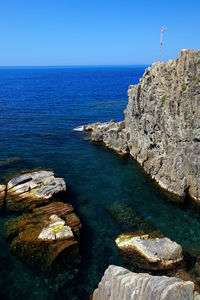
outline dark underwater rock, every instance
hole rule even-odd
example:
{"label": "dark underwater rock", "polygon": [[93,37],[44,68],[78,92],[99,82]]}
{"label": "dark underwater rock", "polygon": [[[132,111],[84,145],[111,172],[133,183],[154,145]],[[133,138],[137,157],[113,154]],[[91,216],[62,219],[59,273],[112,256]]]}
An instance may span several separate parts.
{"label": "dark underwater rock", "polygon": [[136,231],[140,230],[146,232],[144,233],[149,233],[156,230],[155,226],[152,223],[152,222],[146,219],[142,216],[138,216],[135,211],[133,207],[129,202],[123,201],[115,201],[107,207],[108,212],[109,212],[116,221],[119,224],[126,230]]}
{"label": "dark underwater rock", "polygon": [[18,164],[22,163],[22,162],[21,158],[17,157],[12,157],[4,160],[0,160],[0,169],[2,169],[14,166]]}
{"label": "dark underwater rock", "polygon": [[125,201],[116,201],[112,203],[107,207],[108,212],[113,216],[113,217],[120,225],[124,225],[129,227],[133,227],[135,226],[135,222],[134,220],[136,216],[136,213],[134,209],[131,205],[131,204]]}

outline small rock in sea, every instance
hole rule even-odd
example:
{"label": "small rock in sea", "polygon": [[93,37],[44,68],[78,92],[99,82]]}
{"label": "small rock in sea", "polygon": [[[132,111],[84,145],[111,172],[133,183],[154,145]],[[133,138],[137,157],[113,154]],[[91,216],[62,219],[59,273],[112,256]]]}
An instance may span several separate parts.
{"label": "small rock in sea", "polygon": [[132,233],[122,234],[117,237],[115,241],[117,247],[125,263],[137,268],[147,270],[164,270],[173,269],[183,261],[182,247],[168,238],[164,237],[152,237],[148,234],[142,235],[136,232],[137,233]]}
{"label": "small rock in sea", "polygon": [[22,162],[22,160],[18,157],[12,157],[4,160],[0,160],[0,168],[7,168],[15,165]]}

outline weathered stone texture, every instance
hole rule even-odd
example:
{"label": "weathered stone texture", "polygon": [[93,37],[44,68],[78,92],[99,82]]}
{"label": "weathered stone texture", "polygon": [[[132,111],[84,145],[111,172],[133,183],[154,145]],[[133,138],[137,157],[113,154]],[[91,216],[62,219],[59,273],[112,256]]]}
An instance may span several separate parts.
{"label": "weathered stone texture", "polygon": [[41,171],[35,171],[17,176],[10,180],[7,185],[6,206],[8,210],[14,210],[19,211],[27,209],[27,210],[31,210],[38,206],[42,204],[48,203],[52,196],[58,193],[66,190],[66,186],[65,182],[63,178],[55,178],[53,171],[47,171],[43,170]]}
{"label": "weathered stone texture", "polygon": [[94,291],[92,299],[95,300],[148,300],[194,300],[194,284],[189,281],[184,281],[180,279],[172,277],[160,276],[152,276],[148,274],[142,273],[135,273],[131,272],[126,269],[117,266],[111,265],[107,269],[99,284],[97,289]]}
{"label": "weathered stone texture", "polygon": [[182,251],[182,247],[168,238],[164,237],[159,237],[153,238],[148,235],[142,235],[135,233],[130,233],[120,234],[115,241],[117,247],[125,263],[131,265],[140,269],[153,270],[165,270],[172,269],[176,267],[183,261]]}
{"label": "weathered stone texture", "polygon": [[80,234],[80,230],[82,226],[80,220],[75,214],[72,206],[67,203],[57,202],[53,202],[48,205],[37,208],[33,210],[33,213],[26,214],[9,220],[5,223],[5,236],[10,242],[10,248],[13,253],[14,254],[31,265],[39,265],[41,269],[50,270],[54,262],[61,257],[64,262],[69,264],[74,263],[78,263],[80,260],[78,239],[76,237]]}
{"label": "weathered stone texture", "polygon": [[111,122],[102,124],[98,123],[90,126],[92,133],[92,140],[97,141],[103,141],[108,147],[120,152],[126,153],[128,152],[143,166],[147,173],[159,183],[161,187],[180,196],[184,196],[187,192],[196,202],[200,204],[200,50],[182,50],[178,58],[174,60],[170,60],[165,64],[162,62],[154,63],[151,68],[147,68],[139,84],[129,87],[128,92],[129,100],[127,108],[125,111],[125,121],[119,123]]}

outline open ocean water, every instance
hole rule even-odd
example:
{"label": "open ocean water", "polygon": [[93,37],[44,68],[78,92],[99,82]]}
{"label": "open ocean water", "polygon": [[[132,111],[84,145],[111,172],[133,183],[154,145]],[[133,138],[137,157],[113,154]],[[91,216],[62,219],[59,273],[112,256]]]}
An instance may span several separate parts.
{"label": "open ocean water", "polygon": [[36,167],[52,168],[58,176],[65,178],[70,193],[68,201],[72,203],[83,224],[82,236],[80,241],[82,259],[81,266],[76,271],[75,279],[64,278],[62,274],[53,278],[24,264],[10,253],[8,244],[4,238],[4,222],[13,216],[2,212],[0,216],[0,299],[38,299],[42,300],[63,299],[88,299],[100,280],[105,270],[109,264],[123,265],[114,244],[114,239],[119,233],[130,231],[128,225],[119,224],[108,212],[109,205],[116,201],[127,202],[132,205],[138,215],[143,216],[167,236],[184,247],[191,246],[200,249],[200,218],[192,209],[169,202],[167,197],[145,174],[134,160],[130,157],[122,157],[100,145],[91,144],[87,139],[87,135],[82,132],[72,130],[77,126],[99,121],[120,120],[124,119],[123,111],[128,103],[127,92],[129,84],[137,84],[144,71],[145,66],[121,67],[98,67],[0,68],[0,183],[5,179],[6,174],[11,174],[24,169],[31,169]]}

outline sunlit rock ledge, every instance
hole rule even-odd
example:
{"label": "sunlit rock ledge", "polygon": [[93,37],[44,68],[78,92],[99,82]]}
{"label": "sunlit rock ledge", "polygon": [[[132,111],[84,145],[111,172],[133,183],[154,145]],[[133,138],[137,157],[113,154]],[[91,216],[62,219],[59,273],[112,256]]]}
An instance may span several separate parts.
{"label": "sunlit rock ledge", "polygon": [[199,294],[194,292],[194,284],[190,281],[184,281],[180,279],[172,277],[162,276],[154,276],[144,273],[134,273],[124,268],[112,265],[110,265],[106,270],[97,288],[94,292],[90,299],[95,300],[151,300],[199,300]]}
{"label": "sunlit rock ledge", "polygon": [[121,154],[130,153],[139,163],[150,176],[163,188],[173,194],[180,196],[179,200],[184,201],[185,196],[190,195],[195,201],[200,205],[200,101],[200,50],[183,49],[180,53],[178,58],[174,60],[169,60],[166,64],[162,62],[155,63],[146,70],[138,85],[131,85],[128,90],[129,101],[125,113],[125,120],[121,122],[112,121],[105,123],[95,123],[84,126],[84,130],[90,132],[92,141],[97,142],[102,142],[109,148],[113,149]]}
{"label": "sunlit rock ledge", "polygon": [[152,238],[151,235],[146,234],[146,235],[137,234],[137,233],[129,233],[121,234],[116,238],[115,242],[118,249],[125,263],[129,264],[142,270],[164,270],[173,269],[177,267],[183,260],[182,247],[175,242],[171,241],[169,238],[156,236],[157,237]]}
{"label": "sunlit rock ledge", "polygon": [[54,172],[52,171],[40,170],[29,172],[16,176],[9,181],[6,185],[0,185],[0,207],[4,205],[7,210],[18,211],[31,210],[36,207],[42,204],[48,203],[53,196],[61,192],[66,192],[66,185],[64,179],[55,177]]}

